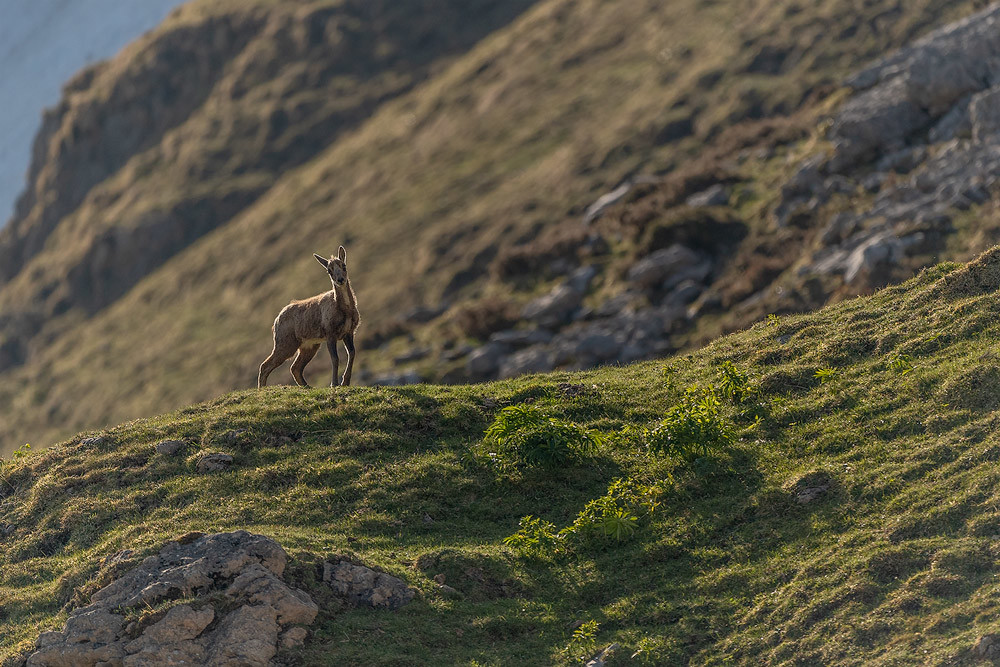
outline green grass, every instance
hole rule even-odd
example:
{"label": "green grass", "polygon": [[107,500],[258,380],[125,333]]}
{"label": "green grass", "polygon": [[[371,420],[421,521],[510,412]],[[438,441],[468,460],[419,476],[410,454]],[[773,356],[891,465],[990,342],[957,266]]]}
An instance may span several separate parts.
{"label": "green grass", "polygon": [[[18,457],[0,467],[0,517],[14,530],[0,544],[0,655],[24,651],[40,630],[59,627],[69,605],[78,604],[109,578],[100,558],[130,547],[135,562],[181,532],[245,529],[276,537],[293,556],[292,579],[326,601],[310,574],[316,558],[348,553],[409,581],[422,595],[395,614],[325,606],[300,657],[307,664],[573,664],[611,642],[623,644],[612,665],[970,664],[976,637],[996,630],[1000,600],[1000,480],[996,409],[1000,404],[1000,301],[1000,248],[967,266],[941,265],[900,286],[807,315],[772,319],[684,357],[576,374],[553,374],[467,387],[354,388],[346,390],[275,388],[235,393],[167,415],[107,429],[103,444],[82,445],[80,436],[44,451]],[[499,410],[527,402],[558,419],[603,433],[599,448],[560,467],[497,467],[474,453]],[[529,552],[504,543],[527,514],[567,527],[618,478],[663,486],[659,505],[627,534],[576,540],[565,553]],[[740,401],[720,390],[718,414],[734,432],[732,444],[696,459],[649,453],[640,432],[662,420],[692,386],[719,385],[736,368],[750,393]],[[225,451],[236,457],[232,471],[199,476],[193,463],[205,451]],[[155,454],[153,446],[161,438],[183,438],[192,444],[174,459]],[[823,484],[828,491],[807,505],[796,502],[799,491]],[[431,579],[442,572],[461,597],[441,596]]]}

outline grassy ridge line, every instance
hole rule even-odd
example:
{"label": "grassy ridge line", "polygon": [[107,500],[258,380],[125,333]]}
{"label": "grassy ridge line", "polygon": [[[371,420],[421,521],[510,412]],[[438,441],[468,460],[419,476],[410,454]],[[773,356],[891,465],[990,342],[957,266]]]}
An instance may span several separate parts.
{"label": "grassy ridge line", "polygon": [[[296,581],[321,596],[310,574],[315,557],[347,552],[408,580],[423,597],[396,615],[326,609],[302,658],[310,664],[529,663],[571,664],[598,646],[617,641],[625,646],[613,664],[895,664],[968,662],[977,636],[996,629],[1000,573],[996,409],[1000,400],[999,318],[1000,248],[967,266],[942,265],[901,286],[800,317],[782,318],[721,339],[691,356],[576,374],[554,374],[468,387],[361,388],[339,391],[280,388],[236,393],[165,416],[123,424],[104,433],[103,443],[83,445],[79,438],[3,465],[0,510],[7,536],[0,545],[0,653],[24,651],[39,630],[60,624],[63,604],[80,602],[108,577],[98,559],[124,548],[136,548],[136,561],[179,532],[244,528],[274,536],[293,554]],[[692,463],[648,454],[631,438],[611,437],[592,459],[556,470],[528,469],[502,475],[469,454],[501,406],[528,402],[608,435],[654,425],[690,386],[715,383],[725,360],[747,371],[759,387],[759,422],[727,407],[725,415],[740,437],[728,452]],[[564,527],[615,478],[674,480],[663,507],[627,541],[597,540],[566,558],[526,558],[502,543],[528,513]],[[237,459],[231,472],[197,476],[193,463],[206,451],[227,451]],[[168,436],[192,442],[180,459],[155,455],[153,443]],[[822,479],[828,492],[807,505],[796,503],[797,492]],[[442,572],[463,598],[441,597],[431,579]],[[589,622],[574,640],[572,622]]]}
{"label": "grassy ridge line", "polygon": [[[970,6],[926,0],[903,12],[886,0],[859,11],[844,0],[827,0],[813,12],[797,11],[795,2],[762,3],[747,14],[724,4],[639,2],[626,4],[546,0],[404,98],[382,107],[366,124],[299,169],[290,172],[245,214],[181,252],[114,304],[91,319],[62,322],[52,340],[38,346],[29,365],[4,374],[0,383],[0,442],[8,450],[25,442],[47,443],[80,429],[163,411],[248,385],[267,349],[266,328],[281,305],[324,288],[309,255],[348,240],[367,331],[416,304],[439,304],[444,297],[460,301],[510,289],[491,280],[485,269],[496,251],[572,214],[640,164],[651,171],[672,168],[698,152],[722,128],[748,115],[793,110],[818,86],[830,84],[867,59],[967,10]],[[662,144],[658,132],[682,116],[692,118],[694,135]],[[790,53],[785,68],[761,72],[753,59],[763,49]],[[393,355],[367,355],[362,347],[359,364],[384,371]],[[857,39],[849,44],[834,37],[854,29]]]}

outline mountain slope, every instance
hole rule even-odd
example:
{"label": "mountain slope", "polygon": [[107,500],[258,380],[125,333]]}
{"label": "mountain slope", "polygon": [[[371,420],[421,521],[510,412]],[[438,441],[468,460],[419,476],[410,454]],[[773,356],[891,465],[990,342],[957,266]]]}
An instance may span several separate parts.
{"label": "mountain slope", "polygon": [[[12,664],[41,630],[54,628],[115,571],[144,557],[183,532],[246,529],[275,537],[292,553],[297,580],[322,600],[309,571],[318,560],[338,553],[398,575],[420,591],[420,598],[396,614],[324,606],[304,648],[289,654],[311,664],[507,663],[575,664],[613,641],[622,645],[610,664],[974,664],[978,638],[997,631],[997,450],[995,425],[1000,368],[996,353],[1000,248],[965,266],[941,265],[899,286],[805,315],[776,318],[716,341],[689,356],[574,374],[550,374],[475,386],[326,389],[273,388],[236,393],[162,417],[129,423],[7,462],[0,468],[5,539],[0,545],[0,649]],[[521,405],[604,433],[599,449],[551,468],[540,464],[497,469],[482,441],[484,430],[506,405]],[[615,478],[657,491],[658,504],[615,538],[598,523],[557,543],[505,542],[526,514],[568,527],[591,500],[601,499]],[[703,398],[709,384],[719,403],[705,417],[735,436],[700,455],[651,449],[663,417],[683,420],[685,395]],[[210,475],[196,472],[196,462],[209,451],[233,455],[232,469]],[[178,455],[157,454],[154,444],[167,437],[186,441]],[[123,565],[100,559],[130,548]],[[433,580],[439,575],[458,592],[442,591]]]}
{"label": "mountain slope", "polygon": [[[483,2],[493,17],[434,53],[455,57],[411,70],[412,59],[457,29],[437,20],[442,12],[463,28],[465,15],[443,2],[425,31],[414,30],[395,4],[316,3],[294,11],[272,3],[192,5],[148,39],[70,85],[65,105],[40,138],[33,189],[22,202],[21,215],[0,239],[0,380],[0,445],[8,450],[30,439],[42,443],[76,428],[159,411],[250,383],[268,346],[267,325],[284,302],[326,288],[308,255],[346,242],[365,323],[358,367],[368,375],[389,369],[405,338],[375,352],[372,348],[407,330],[433,345],[459,345],[466,333],[451,326],[457,310],[496,298],[514,307],[530,298],[545,278],[527,270],[514,285],[496,278],[495,260],[560,223],[572,224],[598,194],[637,169],[654,173],[670,169],[730,138],[723,130],[738,121],[794,112],[785,134],[748,143],[787,142],[808,133],[834,83],[874,55],[902,44],[932,25],[967,13],[972,3],[925,2],[904,12],[888,1],[864,5],[832,0],[806,12],[793,2],[767,3],[736,13],[728,5],[541,1],[514,21],[514,14],[528,6]],[[197,56],[206,65],[187,92],[154,116],[155,133],[140,131],[147,111],[125,114],[125,148],[103,143],[103,132],[80,133],[78,118],[98,127],[112,118],[103,100],[114,100],[115,81],[146,80],[147,67],[170,79],[170,63]],[[384,21],[389,55],[377,50],[358,73],[350,69],[346,111],[336,95],[353,30],[381,29]],[[450,306],[455,309],[422,328],[398,318]],[[598,264],[607,265],[631,250],[616,245]],[[435,355],[425,363],[434,377],[447,370]]]}

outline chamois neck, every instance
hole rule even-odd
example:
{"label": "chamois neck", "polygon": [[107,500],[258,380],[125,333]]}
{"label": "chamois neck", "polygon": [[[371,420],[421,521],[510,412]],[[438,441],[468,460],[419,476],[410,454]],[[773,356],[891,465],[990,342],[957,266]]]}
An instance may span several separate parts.
{"label": "chamois neck", "polygon": [[356,305],[355,296],[349,280],[348,278],[342,286],[333,281],[333,291],[338,302],[353,308]]}

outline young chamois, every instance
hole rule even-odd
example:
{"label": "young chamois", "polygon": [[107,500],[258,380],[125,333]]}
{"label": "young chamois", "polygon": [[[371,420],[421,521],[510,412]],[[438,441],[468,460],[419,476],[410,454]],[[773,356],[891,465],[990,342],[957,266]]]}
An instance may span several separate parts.
{"label": "young chamois", "polygon": [[314,253],[316,259],[327,271],[333,284],[332,290],[305,300],[293,301],[281,310],[274,322],[272,330],[274,340],[273,351],[260,367],[257,387],[264,387],[270,373],[287,360],[292,354],[296,355],[291,367],[291,373],[298,386],[309,386],[303,378],[303,370],[315,355],[322,343],[326,343],[332,360],[333,372],[331,387],[337,385],[339,366],[337,340],[343,340],[348,354],[347,367],[340,384],[349,386],[355,357],[354,334],[360,322],[360,316],[356,303],[356,297],[347,275],[346,250],[340,245],[337,257],[328,259]]}

